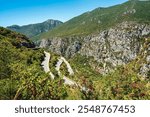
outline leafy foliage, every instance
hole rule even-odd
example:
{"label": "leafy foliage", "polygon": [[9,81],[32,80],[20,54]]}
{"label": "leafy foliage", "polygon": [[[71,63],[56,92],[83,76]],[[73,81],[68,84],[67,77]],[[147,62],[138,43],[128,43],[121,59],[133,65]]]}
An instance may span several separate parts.
{"label": "leafy foliage", "polygon": [[[143,76],[139,75],[139,69],[141,65],[145,62],[144,58],[143,54],[142,54],[144,50],[142,50],[138,57],[135,60],[124,66],[118,66],[114,71],[110,73],[105,75],[101,75],[101,74],[93,70],[91,64],[93,59],[91,57],[90,59],[80,55],[79,54],[70,60],[70,61],[75,70],[76,68],[76,73],[77,81],[84,86],[88,87],[90,89],[91,87],[93,91],[92,93],[83,95],[82,99],[93,99],[108,100],[110,99],[121,100],[119,99],[124,100],[129,99],[129,100],[133,99],[138,100],[146,99],[150,99],[150,83],[149,85],[150,79],[148,78],[143,78]],[[139,58],[141,55],[143,58]]]}
{"label": "leafy foliage", "polygon": [[[13,32],[3,28],[1,28],[0,39],[0,55],[1,53],[0,60],[0,99],[64,99],[67,95],[66,88],[63,84],[60,78],[54,81],[51,80],[48,74],[47,73],[46,75],[41,66],[41,61],[43,60],[44,56],[43,52],[45,52],[41,49],[34,49],[23,46],[18,47],[18,46],[13,44],[16,42],[21,45],[22,41],[28,42],[28,40],[24,40],[24,38],[19,38],[19,42],[17,38],[21,36],[17,33]],[[13,34],[15,38],[11,38],[13,37]]]}
{"label": "leafy foliage", "polygon": [[[0,28],[1,29],[0,36],[0,66],[0,99],[13,99],[17,100],[22,99],[26,100],[29,99],[41,99],[57,100],[64,99],[94,99],[89,95],[93,92],[89,93],[83,92],[78,88],[76,88],[64,85],[64,82],[61,77],[60,78],[56,72],[55,67],[56,62],[58,59],[58,55],[52,53],[52,59],[51,57],[50,67],[53,73],[55,73],[55,80],[52,80],[49,75],[49,73],[46,74],[43,70],[41,63],[43,61],[44,57],[44,50],[40,49],[30,48],[25,46],[21,46],[22,41],[23,42],[30,43],[30,42],[27,38],[23,36],[23,38],[20,37],[21,34],[16,33],[3,28]],[[90,85],[86,83],[87,86],[92,86]],[[70,91],[76,93],[70,93]],[[13,44],[16,43],[18,44]],[[65,65],[64,68],[65,70]]]}

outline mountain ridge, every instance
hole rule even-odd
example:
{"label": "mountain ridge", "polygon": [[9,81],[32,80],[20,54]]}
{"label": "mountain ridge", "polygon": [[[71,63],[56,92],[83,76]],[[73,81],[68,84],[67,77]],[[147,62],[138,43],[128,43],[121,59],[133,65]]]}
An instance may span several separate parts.
{"label": "mountain ridge", "polygon": [[52,30],[42,34],[36,37],[33,37],[34,40],[39,40],[43,38],[60,37],[79,36],[84,36],[89,35],[95,33],[99,33],[99,32],[112,27],[113,26],[114,26],[118,23],[120,23],[124,21],[130,21],[145,22],[149,22],[150,20],[150,12],[149,8],[150,4],[150,1],[129,1],[122,4],[117,5],[105,8],[96,8],[96,9],[89,12],[84,13],[66,22],[60,26],[57,27]]}
{"label": "mountain ridge", "polygon": [[40,34],[44,32],[46,32],[63,23],[64,22],[62,22],[58,20],[49,19],[41,23],[30,24],[21,26],[17,25],[7,26],[6,28],[10,29],[11,30],[25,34],[26,36],[31,38],[32,37]]}

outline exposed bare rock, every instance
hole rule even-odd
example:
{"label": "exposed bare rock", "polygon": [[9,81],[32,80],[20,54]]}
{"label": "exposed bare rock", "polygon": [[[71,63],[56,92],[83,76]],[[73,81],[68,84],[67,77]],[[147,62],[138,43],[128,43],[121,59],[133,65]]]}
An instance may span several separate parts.
{"label": "exposed bare rock", "polygon": [[104,72],[101,74],[104,74],[112,70],[117,66],[120,65],[124,65],[135,59],[143,48],[144,37],[145,38],[146,38],[150,36],[150,25],[145,23],[129,22],[126,21],[117,25],[116,26],[106,30],[102,31],[98,34],[91,35],[84,37],[80,37],[76,36],[60,38],[57,37],[45,40],[42,40],[40,47],[48,48],[51,51],[64,56],[68,58],[74,56],[76,53],[80,53],[81,55],[85,55],[88,57],[94,57],[94,59],[98,62],[103,64],[103,68],[102,68]]}

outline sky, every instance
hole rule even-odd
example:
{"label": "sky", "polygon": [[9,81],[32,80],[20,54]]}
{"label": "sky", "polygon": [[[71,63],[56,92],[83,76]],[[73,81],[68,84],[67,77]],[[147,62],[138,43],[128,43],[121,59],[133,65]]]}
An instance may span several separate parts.
{"label": "sky", "polygon": [[49,19],[53,19],[58,20],[65,22],[74,17],[80,15],[85,12],[90,11],[96,8],[101,7],[107,7],[122,3],[128,1],[126,0],[0,0],[0,26],[7,27],[5,26],[16,25],[21,25],[19,26],[30,24],[39,23],[45,21]]}

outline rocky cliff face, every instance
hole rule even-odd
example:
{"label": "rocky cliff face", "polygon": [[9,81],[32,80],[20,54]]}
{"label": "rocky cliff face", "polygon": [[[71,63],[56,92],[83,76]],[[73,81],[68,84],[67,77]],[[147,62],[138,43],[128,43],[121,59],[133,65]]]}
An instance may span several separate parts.
{"label": "rocky cliff face", "polygon": [[[40,47],[42,47],[47,48],[56,53],[61,54],[67,57],[71,57],[72,56],[76,53],[80,53],[81,55],[85,55],[88,57],[94,57],[94,59],[98,62],[102,64],[102,68],[104,72],[101,73],[106,73],[110,71],[119,65],[123,65],[128,63],[137,58],[142,50],[146,53],[145,56],[146,63],[143,68],[142,66],[141,69],[141,73],[144,73],[147,69],[147,73],[150,68],[149,61],[150,55],[149,51],[150,49],[150,45],[148,41],[146,41],[150,36],[150,25],[145,23],[141,24],[142,23],[130,22],[123,22],[107,30],[105,30],[97,34],[91,36],[83,37],[75,37],[63,38],[43,39],[41,42]],[[144,48],[144,44],[146,44],[147,48]]]}
{"label": "rocky cliff face", "polygon": [[61,38],[60,38],[56,37],[55,38],[47,39],[42,39],[42,41],[41,41],[39,46],[42,48],[47,48],[53,52],[57,53],[58,54],[62,55],[68,58],[72,56],[76,53],[81,49],[82,45],[81,41],[83,38],[82,39],[78,37]]}
{"label": "rocky cliff face", "polygon": [[[93,56],[95,60],[96,60],[101,63],[105,63],[104,65],[104,69],[116,67],[116,66],[126,64],[131,61],[135,59],[138,55],[140,51],[141,50],[143,49],[143,45],[145,41],[144,38],[150,34],[150,25],[144,24],[139,24],[131,22],[124,22],[120,24],[119,24],[115,27],[108,30],[106,30],[95,36],[87,40],[86,37],[84,41],[85,43],[80,51],[80,54],[88,56]],[[109,69],[105,70],[107,71]]]}

